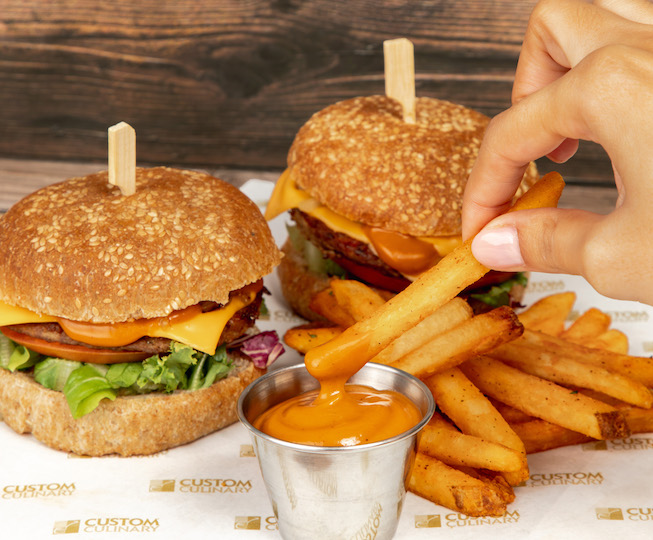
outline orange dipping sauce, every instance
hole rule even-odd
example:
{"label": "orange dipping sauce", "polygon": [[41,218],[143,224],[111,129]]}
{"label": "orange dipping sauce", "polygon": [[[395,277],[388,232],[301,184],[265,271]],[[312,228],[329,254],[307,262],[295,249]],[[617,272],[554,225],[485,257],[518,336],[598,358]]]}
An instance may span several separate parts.
{"label": "orange dipping sauce", "polygon": [[[364,365],[368,356],[364,352],[367,348],[367,338],[358,335],[337,352],[338,362],[326,361],[327,355],[314,356],[308,352],[305,360],[308,371],[320,382],[320,390],[305,393],[280,403],[260,415],[253,423],[254,427],[266,434],[288,442],[318,446],[350,446],[375,442],[390,438],[409,430],[421,421],[422,415],[418,407],[410,400],[398,392],[374,389],[368,386],[345,384],[348,379]],[[328,343],[318,349],[328,348]]]}
{"label": "orange dipping sauce", "polygon": [[367,386],[349,384],[341,390],[330,395],[323,395],[317,391],[309,392],[285,401],[266,411],[253,422],[254,427],[267,434],[282,440],[295,443],[318,446],[352,446],[380,441],[401,434],[416,425],[422,418],[420,411],[408,398],[394,391],[379,391]]}

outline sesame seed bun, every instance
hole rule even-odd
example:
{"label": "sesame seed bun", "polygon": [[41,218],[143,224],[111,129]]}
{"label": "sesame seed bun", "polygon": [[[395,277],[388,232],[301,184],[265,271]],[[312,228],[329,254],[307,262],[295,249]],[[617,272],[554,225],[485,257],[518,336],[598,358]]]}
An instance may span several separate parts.
{"label": "sesame seed bun", "polygon": [[[352,220],[415,236],[447,236],[461,234],[461,212],[463,191],[489,120],[486,116],[463,106],[431,98],[416,98],[416,124],[408,124],[403,121],[401,107],[397,101],[383,95],[356,98],[336,103],[314,114],[298,132],[289,152],[288,163],[297,184],[322,204]],[[536,166],[532,164],[527,169],[522,186],[527,189],[537,178]]]}
{"label": "sesame seed bun", "polygon": [[234,186],[203,173],[159,167],[149,169],[137,168],[135,195],[123,196],[118,188],[109,184],[107,171],[69,180],[41,189],[15,204],[0,220],[0,300],[35,312],[84,322],[111,323],[163,316],[205,300],[226,304],[230,292],[258,280],[273,270],[282,257],[257,206]]}

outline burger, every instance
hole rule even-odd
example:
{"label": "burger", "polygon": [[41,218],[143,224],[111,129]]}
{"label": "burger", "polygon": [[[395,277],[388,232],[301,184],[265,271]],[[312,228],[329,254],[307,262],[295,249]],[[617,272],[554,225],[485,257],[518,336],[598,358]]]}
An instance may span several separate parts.
{"label": "burger", "polygon": [[[320,315],[311,309],[311,297],[328,286],[329,279],[335,276],[361,280],[388,296],[400,291],[461,243],[461,215],[463,191],[489,120],[487,116],[463,106],[432,98],[416,98],[416,123],[403,122],[401,103],[386,96],[368,96],[338,102],[314,114],[299,130],[289,151],[287,168],[278,181],[266,211],[267,220],[289,210],[293,223],[289,228],[289,238],[282,249],[286,254],[278,270],[282,291],[293,310],[309,321],[320,320]],[[526,279],[521,274],[491,272],[464,295],[480,310],[518,301]],[[537,179],[537,168],[532,162],[526,171],[517,197]]]}
{"label": "burger", "polygon": [[18,433],[31,432],[38,440],[55,449],[91,456],[149,454],[192,441],[236,421],[237,397],[245,386],[264,373],[267,366],[283,349],[274,332],[258,332],[254,324],[262,308],[263,276],[271,272],[282,257],[257,206],[233,186],[204,173],[166,168],[136,169],[136,194],[124,197],[118,188],[109,184],[107,171],[48,186],[17,202],[0,220],[0,418]]}

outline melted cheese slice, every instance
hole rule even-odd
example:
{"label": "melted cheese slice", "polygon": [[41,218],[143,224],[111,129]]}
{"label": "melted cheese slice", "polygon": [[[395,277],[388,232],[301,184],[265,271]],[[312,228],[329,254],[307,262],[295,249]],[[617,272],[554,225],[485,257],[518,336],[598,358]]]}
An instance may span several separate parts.
{"label": "melted cheese slice", "polygon": [[[370,240],[365,233],[361,224],[345,217],[333,211],[321,204],[307,193],[297,187],[289,169],[286,169],[277,182],[265,212],[265,218],[269,220],[292,208],[298,208],[304,212],[320,220],[336,232],[344,233],[357,240],[371,245]],[[442,236],[440,237],[416,237],[420,240],[432,244],[442,257],[448,254],[461,244],[462,240],[460,236]]]}
{"label": "melted cheese slice", "polygon": [[[147,329],[129,342],[145,336],[167,338],[190,346],[202,352],[209,354],[214,354],[221,335],[229,319],[238,311],[252,302],[256,296],[256,291],[250,291],[232,299],[229,303],[217,310],[175,320],[164,318],[158,319],[157,324],[147,325]],[[58,322],[65,326],[65,319],[35,313],[24,308],[13,306],[0,302],[0,326],[33,323]],[[129,330],[128,325],[135,326],[141,322],[127,323],[116,323]],[[95,343],[101,346],[122,346],[116,345]]]}

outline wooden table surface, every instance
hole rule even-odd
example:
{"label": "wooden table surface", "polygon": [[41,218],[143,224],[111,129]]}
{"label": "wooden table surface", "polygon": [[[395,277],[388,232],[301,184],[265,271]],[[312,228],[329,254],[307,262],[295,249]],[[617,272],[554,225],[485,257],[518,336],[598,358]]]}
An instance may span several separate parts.
{"label": "wooden table surface", "polygon": [[[84,175],[106,169],[106,163],[90,162],[69,162],[5,159],[0,158],[0,212],[4,212],[15,202],[38,188],[76,176]],[[613,207],[617,196],[616,189],[596,186],[576,185],[567,185],[560,202],[560,208],[579,208],[604,214],[610,212]],[[255,170],[204,168],[197,168],[238,186],[247,180],[253,178],[274,181],[278,178],[281,170]]]}

